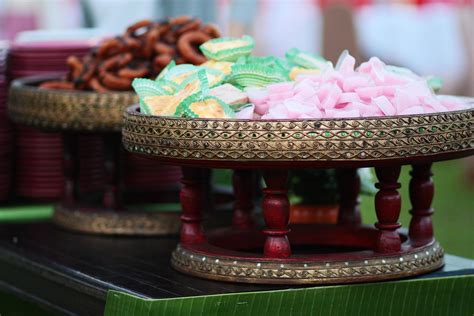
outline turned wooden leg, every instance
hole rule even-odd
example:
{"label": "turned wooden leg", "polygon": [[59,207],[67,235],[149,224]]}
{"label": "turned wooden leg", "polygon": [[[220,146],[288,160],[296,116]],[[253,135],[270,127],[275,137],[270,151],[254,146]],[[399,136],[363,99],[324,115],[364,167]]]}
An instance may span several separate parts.
{"label": "turned wooden leg", "polygon": [[121,194],[121,185],[120,181],[121,177],[121,147],[122,149],[121,143],[120,134],[106,134],[103,138],[103,144],[105,152],[105,158],[104,162],[105,172],[105,190],[103,198],[103,206],[108,209],[112,209],[116,210],[122,207]]}
{"label": "turned wooden leg", "polygon": [[202,210],[204,203],[203,199],[204,199],[202,187],[202,170],[198,168],[182,167],[182,172],[183,176],[182,181],[182,187],[180,193],[180,200],[182,208],[181,222],[182,222],[180,238],[181,243],[188,244],[199,243],[205,241],[205,236],[201,226],[202,216]]}
{"label": "turned wooden leg", "polygon": [[289,230],[287,226],[289,219],[289,203],[287,195],[288,170],[266,170],[263,175],[267,187],[263,191],[264,194],[262,207],[264,219],[267,227],[263,232],[266,236],[264,248],[264,255],[268,257],[277,258],[283,258],[291,256],[291,249],[287,234]]}
{"label": "turned wooden leg", "polygon": [[62,204],[65,206],[70,207],[74,205],[76,200],[77,187],[76,189],[77,182],[78,168],[79,166],[77,154],[78,150],[78,142],[77,135],[66,133],[62,134],[63,152],[64,185],[63,199]]}
{"label": "turned wooden leg", "polygon": [[339,204],[338,224],[351,225],[361,225],[361,218],[359,206],[360,180],[357,169],[353,168],[349,169],[340,169],[336,170],[336,174],[340,199]]}
{"label": "turned wooden leg", "polygon": [[377,177],[379,181],[376,186],[379,190],[375,197],[375,208],[378,221],[375,225],[379,230],[379,233],[376,244],[376,251],[378,252],[387,253],[396,252],[401,249],[401,240],[396,230],[401,226],[398,220],[401,208],[401,197],[397,190],[401,187],[397,181],[400,174],[401,168],[399,165],[394,167],[379,167],[375,169]]}
{"label": "turned wooden leg", "polygon": [[412,215],[411,221],[409,227],[409,235],[410,243],[414,246],[421,246],[430,243],[433,239],[433,230],[431,216],[433,212],[431,205],[434,193],[434,186],[431,177],[431,163],[416,165],[412,165],[411,178],[409,189],[410,199],[412,207],[411,213]]}
{"label": "turned wooden leg", "polygon": [[253,201],[254,173],[250,170],[234,170],[233,175],[233,187],[235,198],[232,223],[234,227],[241,229],[246,229],[250,228],[254,226],[253,212],[254,206]]}

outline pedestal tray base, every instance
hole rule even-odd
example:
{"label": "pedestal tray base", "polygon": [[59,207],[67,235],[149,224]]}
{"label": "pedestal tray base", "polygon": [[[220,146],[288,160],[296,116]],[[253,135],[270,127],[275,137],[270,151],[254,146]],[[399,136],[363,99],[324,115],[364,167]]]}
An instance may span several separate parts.
{"label": "pedestal tray base", "polygon": [[[319,226],[313,229],[301,226],[293,227],[289,237],[292,245],[309,246],[314,250],[316,245],[324,248],[323,251],[297,253],[287,258],[269,258],[262,255],[260,251],[252,251],[263,247],[263,244],[257,245],[265,239],[257,236],[262,234],[258,230],[237,232],[231,229],[222,229],[209,233],[209,241],[198,244],[180,244],[173,253],[171,261],[173,268],[181,272],[202,278],[233,282],[269,284],[333,284],[378,281],[402,278],[426,273],[444,266],[444,249],[435,241],[420,247],[412,247],[404,234],[400,234],[401,239],[405,240],[400,251],[396,253],[382,254],[368,249],[376,233],[376,229],[365,227],[355,227],[348,232],[348,228],[340,226]],[[240,236],[240,246],[248,247],[247,251],[240,249],[221,248],[223,244],[237,245],[231,242]],[[353,248],[357,251],[337,252],[336,248]],[[341,235],[343,230],[349,233]],[[359,238],[352,238],[359,233]]]}
{"label": "pedestal tray base", "polygon": [[[57,225],[65,229],[85,233],[112,235],[126,235],[145,236],[174,235],[178,234],[181,224],[180,219],[181,209],[178,204],[176,210],[171,209],[159,211],[145,211],[139,207],[127,206],[122,209],[105,209],[97,202],[95,206],[87,205],[78,205],[67,207],[61,204],[56,206],[53,216],[53,222]],[[216,186],[213,190],[212,198],[215,211],[227,214],[232,208],[233,197],[231,188],[224,186]],[[162,203],[172,203],[173,199],[162,198]]]}
{"label": "pedestal tray base", "polygon": [[171,211],[151,211],[151,212],[127,210],[116,210],[90,209],[79,207],[68,208],[60,205],[55,208],[53,218],[53,222],[57,225],[63,228],[84,233],[102,234],[109,235],[134,235],[138,236],[161,235],[170,235],[179,233],[180,222],[179,217],[180,213]]}

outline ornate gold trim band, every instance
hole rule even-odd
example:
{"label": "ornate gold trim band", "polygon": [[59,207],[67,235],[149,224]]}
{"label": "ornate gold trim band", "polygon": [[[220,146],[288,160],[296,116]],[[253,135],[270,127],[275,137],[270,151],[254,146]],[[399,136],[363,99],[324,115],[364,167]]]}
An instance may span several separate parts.
{"label": "ornate gold trim band", "polygon": [[205,255],[185,248],[179,245],[172,255],[171,263],[173,267],[179,271],[196,276],[216,280],[234,282],[280,284],[318,284],[351,283],[386,280],[422,274],[439,268],[444,265],[444,249],[436,242],[432,245],[411,251],[405,252],[397,256],[375,256],[362,260],[351,260],[319,262],[299,260],[298,262],[280,262],[276,261],[268,262],[244,259],[231,259],[225,256]]}
{"label": "ornate gold trim band", "polygon": [[30,77],[13,81],[9,94],[9,103],[8,107],[9,115],[13,121],[23,124],[40,128],[54,130],[81,131],[92,131],[117,132],[121,130],[123,119],[123,112],[126,107],[137,102],[139,98],[132,92],[119,92],[101,93],[85,91],[38,89],[35,85],[45,80],[44,77]]}

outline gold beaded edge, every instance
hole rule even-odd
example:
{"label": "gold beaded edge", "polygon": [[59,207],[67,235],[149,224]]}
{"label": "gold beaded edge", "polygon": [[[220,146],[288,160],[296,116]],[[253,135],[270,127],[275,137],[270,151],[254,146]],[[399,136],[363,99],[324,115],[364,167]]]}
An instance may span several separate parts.
{"label": "gold beaded edge", "polygon": [[178,233],[181,225],[179,218],[180,212],[160,212],[110,211],[90,212],[75,210],[71,210],[60,207],[56,207],[53,217],[53,222],[57,225],[70,230],[87,233],[113,235],[135,235],[140,236],[163,235],[170,235]]}
{"label": "gold beaded edge", "polygon": [[352,283],[393,279],[406,277],[426,273],[438,269],[444,265],[444,250],[437,242],[432,245],[397,256],[389,256],[358,260],[330,262],[273,262],[253,260],[229,259],[222,256],[203,255],[183,248],[179,245],[172,255],[171,263],[173,267],[179,271],[199,277],[223,281],[250,283],[275,284],[325,284]]}

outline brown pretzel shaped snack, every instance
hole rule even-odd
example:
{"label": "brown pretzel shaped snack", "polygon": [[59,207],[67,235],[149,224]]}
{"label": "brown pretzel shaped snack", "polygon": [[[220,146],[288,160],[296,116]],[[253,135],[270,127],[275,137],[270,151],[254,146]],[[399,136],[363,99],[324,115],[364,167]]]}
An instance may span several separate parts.
{"label": "brown pretzel shaped snack", "polygon": [[104,93],[109,91],[107,88],[100,83],[97,77],[93,77],[88,83],[88,86],[93,90],[100,93]]}
{"label": "brown pretzel shaped snack", "polygon": [[125,44],[126,50],[129,52],[135,52],[141,48],[141,43],[138,39],[128,36],[124,36],[122,39]]}
{"label": "brown pretzel shaped snack", "polygon": [[90,53],[83,58],[71,57],[67,60],[69,71],[65,81],[55,81],[41,85],[42,88],[92,90],[100,92],[105,92],[113,90],[131,90],[131,80],[138,77],[153,78],[167,65],[174,59],[177,64],[191,63],[200,64],[207,60],[198,49],[199,45],[212,38],[221,36],[215,25],[203,25],[200,20],[187,16],[179,16],[174,18],[167,19],[157,22],[146,20],[139,21],[128,27],[122,36],[118,36],[104,40],[100,45],[93,48]]}
{"label": "brown pretzel shaped snack", "polygon": [[158,42],[154,44],[154,50],[156,54],[165,54],[174,55],[176,52],[175,48],[173,46],[160,42]]}
{"label": "brown pretzel shaped snack", "polygon": [[188,61],[194,64],[198,65],[204,63],[207,59],[194,47],[196,47],[211,39],[211,36],[201,31],[192,31],[194,32],[189,32],[182,35],[179,39],[177,45],[178,50],[181,55]]}
{"label": "brown pretzel shaped snack", "polygon": [[123,68],[118,71],[118,75],[119,77],[131,79],[143,77],[147,76],[149,72],[149,67],[146,63],[142,63],[138,65],[137,66],[129,64],[127,67]]}
{"label": "brown pretzel shaped snack", "polygon": [[198,19],[194,19],[187,22],[181,26],[176,30],[176,33],[178,36],[183,34],[187,32],[199,30],[199,29],[201,25],[201,21]]}
{"label": "brown pretzel shaped snack", "polygon": [[160,32],[159,29],[154,29],[149,32],[148,33],[145,38],[145,44],[144,42],[142,53],[145,58],[150,58],[154,50],[154,46],[155,44],[158,40],[160,36]]}
{"label": "brown pretzel shaped snack", "polygon": [[74,89],[74,86],[72,82],[66,81],[46,81],[48,82],[44,82],[41,84],[39,86],[40,89],[53,89],[70,90]]}
{"label": "brown pretzel shaped snack", "polygon": [[164,43],[171,45],[173,45],[177,43],[178,37],[176,33],[173,29],[171,29],[164,33],[163,34],[161,38]]}
{"label": "brown pretzel shaped snack", "polygon": [[153,61],[153,65],[152,66],[154,71],[158,73],[172,61],[173,59],[172,55],[166,54],[161,54],[163,55],[156,56]]}
{"label": "brown pretzel shaped snack", "polygon": [[66,63],[68,66],[70,70],[70,74],[71,78],[69,79],[73,80],[80,77],[81,74],[83,70],[83,64],[81,60],[75,56],[69,56],[66,61]]}
{"label": "brown pretzel shaped snack", "polygon": [[133,55],[130,53],[122,53],[124,54],[117,55],[110,58],[102,62],[100,66],[99,67],[99,72],[106,72],[114,69],[123,67],[133,60]]}
{"label": "brown pretzel shaped snack", "polygon": [[98,50],[97,51],[97,56],[101,59],[105,59],[118,53],[122,52],[125,45],[120,39],[116,38],[112,38],[107,40],[99,46]]}
{"label": "brown pretzel shaped snack", "polygon": [[101,83],[107,88],[111,90],[130,90],[132,81],[130,78],[125,78],[117,76],[109,72],[105,72],[100,75]]}
{"label": "brown pretzel shaped snack", "polygon": [[215,24],[207,24],[202,27],[201,31],[209,35],[214,38],[221,37],[221,34],[218,28]]}
{"label": "brown pretzel shaped snack", "polygon": [[183,16],[179,16],[172,18],[169,19],[169,24],[174,25],[181,25],[186,23],[192,20],[192,17],[187,15],[181,15]]}
{"label": "brown pretzel shaped snack", "polygon": [[177,57],[175,60],[175,61],[177,65],[181,64],[185,64],[188,62],[182,57]]}
{"label": "brown pretzel shaped snack", "polygon": [[137,37],[145,33],[153,24],[154,23],[150,20],[146,19],[137,22],[127,28],[126,33],[127,36]]}

